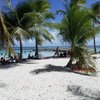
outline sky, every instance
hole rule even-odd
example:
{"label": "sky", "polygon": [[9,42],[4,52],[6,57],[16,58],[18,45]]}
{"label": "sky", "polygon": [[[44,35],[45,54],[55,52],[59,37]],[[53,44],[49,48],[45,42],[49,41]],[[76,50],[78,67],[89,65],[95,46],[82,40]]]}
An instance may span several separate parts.
{"label": "sky", "polygon": [[[50,31],[55,38],[56,39],[52,41],[52,44],[48,42],[45,41],[42,46],[64,46],[67,44],[63,44],[60,39],[56,36],[58,32],[57,30],[52,30],[54,29],[50,30]],[[51,10],[54,14],[55,13],[57,9],[58,11],[59,9],[62,10],[63,8],[63,0],[49,0],[50,4],[51,2],[51,8],[52,6]],[[30,40],[26,42],[24,40],[23,42],[23,46],[35,46],[34,42],[35,44],[34,40]],[[90,5],[98,1],[100,1],[100,0],[85,0],[87,1],[86,6],[89,7],[90,7]],[[51,20],[54,22],[60,22],[62,17],[60,16],[62,15],[56,15],[55,18],[56,16],[55,20]],[[24,1],[26,0],[11,0],[13,5],[14,6],[18,4],[18,2]],[[96,42],[98,46],[100,43],[100,39],[98,38],[100,38],[99,34],[96,38]],[[89,40],[89,45],[92,45],[93,43],[92,39],[90,42]],[[0,0],[0,8],[2,5],[2,1],[4,0]],[[16,41],[16,46],[18,46],[19,45]]]}
{"label": "sky", "polygon": [[[56,39],[52,41],[52,44],[51,44],[48,42],[47,42],[43,44],[44,46],[48,45],[53,46],[57,45],[58,46],[62,46],[63,45],[64,46],[69,44],[62,43],[60,39],[56,37],[56,36],[58,32],[57,30],[52,30],[51,32],[55,38]],[[56,12],[56,10],[63,9],[63,5],[62,1],[64,0],[50,0],[50,2],[52,6],[52,12]],[[94,2],[100,1],[100,0],[87,0],[86,6],[89,7],[92,5],[90,4],[96,3]],[[100,38],[99,34],[96,38],[96,44],[99,45],[100,45]],[[60,22],[61,18],[61,16],[59,15],[57,16],[56,17],[56,21],[59,22]],[[93,40],[91,40],[87,43],[90,45],[93,45]]]}

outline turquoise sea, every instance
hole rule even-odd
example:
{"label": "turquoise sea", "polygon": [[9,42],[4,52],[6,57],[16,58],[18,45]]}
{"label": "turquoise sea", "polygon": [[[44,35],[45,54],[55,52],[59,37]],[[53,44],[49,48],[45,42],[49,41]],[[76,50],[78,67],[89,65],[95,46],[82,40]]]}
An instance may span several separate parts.
{"label": "turquoise sea", "polygon": [[[56,49],[57,46],[41,46],[40,48],[39,46],[39,55],[42,59],[42,57],[46,57],[53,56],[55,52],[55,51],[52,50]],[[35,53],[35,50],[34,52],[35,48],[33,47],[23,47],[23,58],[27,58],[29,53],[32,57],[32,54],[34,57]],[[5,50],[0,50],[0,58],[3,57],[7,57],[8,55]],[[14,47],[16,54],[19,53],[19,47]],[[63,46],[58,46],[61,50],[62,49],[68,48],[69,47]],[[100,46],[97,46],[97,52],[99,52],[100,50]],[[89,49],[93,50],[93,46],[89,46]]]}
{"label": "turquoise sea", "polygon": [[[56,49],[57,46],[53,47],[49,47],[45,46],[47,47],[39,47],[39,54],[40,58],[45,57],[53,56],[54,54],[53,48],[54,49]],[[35,53],[35,48],[33,47],[23,47],[23,58],[27,58],[28,56],[29,53],[32,57],[32,54],[34,57]],[[8,55],[6,51],[2,49],[1,51],[0,49],[0,58],[3,57],[8,57]],[[14,47],[14,49],[17,55],[19,52],[19,47]]]}

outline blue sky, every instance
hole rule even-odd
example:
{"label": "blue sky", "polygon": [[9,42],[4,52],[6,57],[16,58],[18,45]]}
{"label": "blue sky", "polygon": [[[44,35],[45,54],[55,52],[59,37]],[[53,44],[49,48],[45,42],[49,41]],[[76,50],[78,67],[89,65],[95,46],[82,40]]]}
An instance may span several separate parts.
{"label": "blue sky", "polygon": [[[51,32],[55,38],[55,41],[54,39],[51,45],[49,42],[45,42],[43,45],[45,46],[48,45],[52,46],[53,44],[53,46],[58,45],[56,46],[63,45],[65,46],[66,44],[65,43],[63,44],[60,39],[56,37],[56,36],[58,32],[57,30],[52,30]],[[59,9],[63,9],[63,5],[62,1],[64,0],[50,0],[50,2],[52,6],[52,12],[54,12]],[[100,0],[87,0],[86,6],[89,7],[92,5],[90,4],[96,3],[94,2],[100,1]],[[99,34],[96,38],[96,42],[98,46],[100,43],[100,36]],[[59,22],[60,22],[61,18],[61,16],[59,15],[57,16],[56,17],[56,21]],[[87,43],[90,45],[94,44],[93,43],[93,40],[91,40]]]}
{"label": "blue sky", "polygon": [[[48,42],[45,41],[43,44],[43,46],[56,46],[67,45],[60,42],[62,41],[58,38],[56,36],[58,32],[57,30],[50,30],[50,31],[55,38],[56,39],[52,41],[52,44]],[[60,9],[61,11],[63,8],[63,0],[49,0],[51,4],[52,8],[51,10],[53,13],[57,12],[55,11]],[[23,45],[26,46],[34,46],[34,40],[30,40],[26,42],[24,41],[23,40]],[[100,1],[100,0],[85,0],[87,1],[86,6],[89,7],[90,7],[90,5],[98,1]],[[52,21],[56,22],[60,22],[61,20],[61,15],[56,15],[56,19]],[[18,2],[24,1],[26,0],[11,0],[14,7],[17,3],[18,5]],[[99,34],[96,38],[97,45],[98,44],[100,44],[100,39],[98,38],[100,38]],[[0,8],[2,5],[2,1],[4,0],[0,0]],[[92,43],[93,45],[92,41],[93,40],[89,41],[90,46]],[[16,46],[18,46],[18,43],[16,43]]]}

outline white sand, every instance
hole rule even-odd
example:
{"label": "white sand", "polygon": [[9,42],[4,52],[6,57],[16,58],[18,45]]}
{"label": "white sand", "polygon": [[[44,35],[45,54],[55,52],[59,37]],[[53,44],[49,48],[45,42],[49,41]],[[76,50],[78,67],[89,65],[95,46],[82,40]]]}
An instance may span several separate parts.
{"label": "white sand", "polygon": [[[68,58],[60,58],[56,59],[50,58],[52,59],[35,60],[31,60],[22,64],[7,66],[10,68],[0,69],[0,100],[100,100],[100,70],[99,65],[100,59],[97,59],[96,66],[97,64],[97,69],[98,73],[96,77],[91,76],[87,76],[74,73],[66,71],[63,67],[64,66],[67,64],[68,60]],[[52,65],[49,65],[50,64]]]}

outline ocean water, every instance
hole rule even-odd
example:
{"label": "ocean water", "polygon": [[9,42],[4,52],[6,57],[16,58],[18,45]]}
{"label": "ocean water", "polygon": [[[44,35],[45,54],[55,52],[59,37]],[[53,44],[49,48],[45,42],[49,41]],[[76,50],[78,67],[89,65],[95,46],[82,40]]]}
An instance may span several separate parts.
{"label": "ocean water", "polygon": [[[54,55],[55,51],[52,50],[56,49],[57,46],[43,46],[45,47],[40,47],[38,48],[43,50],[41,51],[39,51],[39,55],[41,58],[44,57],[49,57]],[[32,57],[32,54],[34,57],[35,53],[35,48],[33,47],[24,47],[23,50],[23,58],[27,58],[28,56],[29,53]],[[8,55],[6,51],[4,50],[0,50],[0,58],[3,57],[7,57]],[[19,53],[19,47],[14,47],[16,54]],[[66,49],[64,48],[69,48],[64,46],[59,46],[59,48]],[[99,52],[100,50],[100,46],[97,46],[97,52]],[[89,46],[89,50],[90,48],[93,52],[93,46]]]}
{"label": "ocean water", "polygon": [[[48,57],[53,56],[55,52],[51,50],[50,50],[49,51],[45,49],[54,49],[57,47],[49,47],[51,48],[47,47],[42,47],[43,50],[41,52],[39,49],[39,56],[40,58],[44,57]],[[33,55],[34,57],[35,53],[35,48],[33,47],[24,47],[23,50],[23,58],[27,58],[30,53],[31,57]],[[0,50],[0,58],[3,57],[8,57],[8,53],[4,50]],[[19,47],[14,47],[14,49],[17,55],[19,52]],[[40,47],[40,49],[41,49],[41,48]]]}

